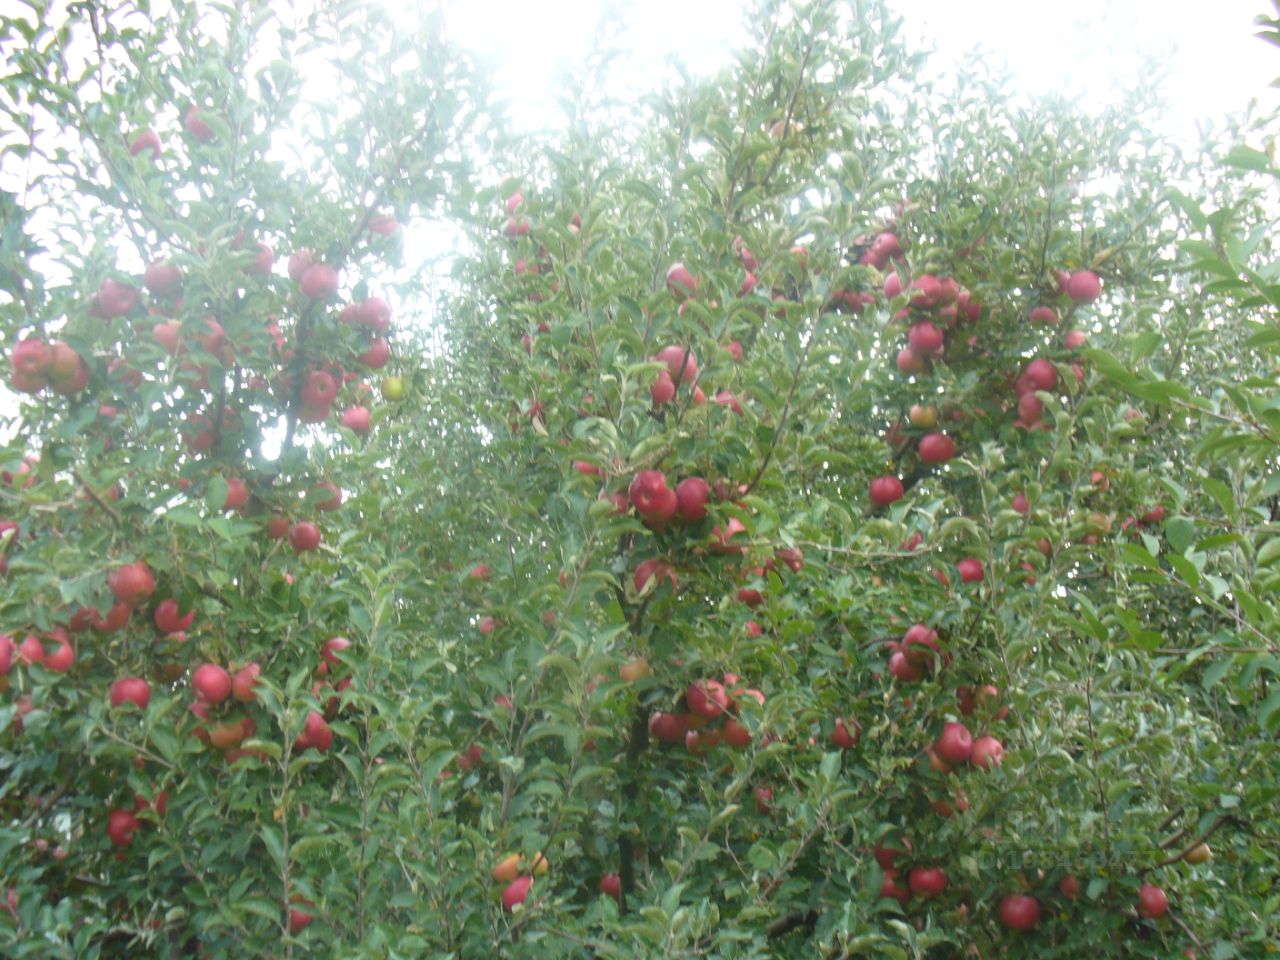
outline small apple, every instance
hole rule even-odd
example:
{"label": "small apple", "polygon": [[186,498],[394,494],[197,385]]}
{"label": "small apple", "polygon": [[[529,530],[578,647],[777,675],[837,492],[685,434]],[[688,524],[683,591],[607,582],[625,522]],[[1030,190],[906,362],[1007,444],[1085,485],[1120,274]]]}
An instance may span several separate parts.
{"label": "small apple", "polygon": [[371,414],[368,408],[364,406],[356,406],[344,411],[341,420],[342,425],[359,435],[364,436],[370,432],[371,421]]}
{"label": "small apple", "polygon": [[939,423],[939,414],[937,406],[916,404],[911,406],[908,412],[908,419],[912,426],[927,430],[933,430]]}
{"label": "small apple", "polygon": [[706,480],[700,477],[689,477],[680,481],[675,490],[677,500],[676,515],[688,522],[695,522],[707,517],[707,503],[710,496],[710,486]]}
{"label": "small apple", "polygon": [[209,143],[215,136],[214,132],[202,117],[202,109],[194,104],[190,104],[184,119],[184,127],[189,134],[197,140],[203,143]]}
{"label": "small apple", "polygon": [[890,475],[883,475],[873,480],[870,486],[869,495],[872,502],[876,507],[886,507],[899,500],[905,495],[904,486],[898,477]]}
{"label": "small apple", "polygon": [[135,833],[142,824],[131,811],[122,809],[111,810],[108,815],[106,832],[111,843],[119,847],[127,847],[131,845]]}
{"label": "small apple", "polygon": [[620,876],[615,873],[610,873],[603,876],[600,882],[600,892],[610,897],[620,904],[622,901],[622,889]]}
{"label": "small apple", "polygon": [[296,554],[317,549],[321,541],[321,532],[315,524],[306,521],[296,523],[290,528],[288,537],[291,546]]}
{"label": "small apple", "polygon": [[1028,931],[1035,927],[1040,917],[1040,905],[1036,899],[1029,896],[1017,894],[1011,894],[1001,900],[998,910],[1001,921],[1009,929],[1017,931]]}
{"label": "small apple", "polygon": [[1144,883],[1139,887],[1137,910],[1142,917],[1149,919],[1158,919],[1164,916],[1168,910],[1168,901],[1165,892],[1158,886],[1148,883]]}
{"label": "small apple", "polygon": [[699,283],[689,270],[681,263],[675,263],[668,270],[666,276],[666,287],[678,301],[683,301],[696,295]]}
{"label": "small apple", "polygon": [[398,401],[403,399],[406,393],[406,387],[403,379],[398,376],[390,376],[383,379],[381,386],[382,396],[389,401]]}
{"label": "small apple", "polygon": [[1087,270],[1082,270],[1071,274],[1066,283],[1066,294],[1074,303],[1083,304],[1088,304],[1097,300],[1101,294],[1101,282],[1097,274]]}
{"label": "small apple", "polygon": [[136,156],[146,150],[151,150],[151,159],[155,160],[161,153],[161,142],[158,135],[154,129],[148,128],[139,133],[129,146],[129,152],[131,156]]}
{"label": "small apple", "polygon": [[1194,865],[1199,865],[1208,862],[1212,857],[1212,851],[1207,843],[1201,842],[1186,852],[1183,858],[1187,863]]}
{"label": "small apple", "polygon": [[954,457],[956,453],[956,444],[947,434],[934,432],[923,436],[918,445],[918,453],[922,462],[933,464],[944,464]]}
{"label": "small apple", "polygon": [[321,263],[316,263],[307,268],[298,282],[303,295],[312,300],[326,300],[332,297],[337,293],[339,286],[339,279],[337,271],[331,266]]}
{"label": "small apple", "polygon": [[528,897],[533,881],[532,876],[519,876],[514,880],[502,891],[501,898],[503,908],[509,912],[514,911],[516,907],[522,905]]}
{"label": "small apple", "polygon": [[232,690],[232,680],[230,675],[223,667],[210,663],[204,663],[196,669],[192,677],[192,688],[197,698],[205,703],[216,704],[226,700]]}
{"label": "small apple", "polygon": [[940,895],[947,889],[947,878],[943,869],[939,867],[930,867],[916,866],[910,871],[908,880],[911,891],[922,899],[928,899]]}
{"label": "small apple", "polygon": [[966,583],[981,582],[985,577],[984,567],[980,559],[974,558],[964,558],[955,565],[962,582]]}
{"label": "small apple", "polygon": [[859,743],[861,735],[861,726],[856,720],[851,719],[847,721],[841,717],[837,717],[831,734],[829,738],[832,745],[844,750],[852,749]]}
{"label": "small apple", "polygon": [[1000,741],[993,737],[986,735],[973,740],[970,764],[978,769],[987,770],[1002,764],[1004,756],[1004,749]]}
{"label": "small apple", "polygon": [[934,743],[934,749],[941,759],[948,763],[957,765],[969,761],[973,746],[972,737],[968,729],[963,724],[956,722],[947,722],[944,726],[942,732]]}

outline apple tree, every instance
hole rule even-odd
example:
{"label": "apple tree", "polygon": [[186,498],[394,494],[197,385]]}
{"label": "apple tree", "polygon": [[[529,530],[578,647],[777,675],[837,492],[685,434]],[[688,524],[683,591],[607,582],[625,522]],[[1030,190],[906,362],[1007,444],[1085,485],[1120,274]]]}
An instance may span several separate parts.
{"label": "apple tree", "polygon": [[[961,78],[930,78],[887,3],[764,0],[748,12],[753,38],[731,67],[705,79],[674,76],[643,104],[621,107],[597,97],[599,62],[567,97],[564,133],[511,138],[436,20],[346,6],[72,10],[65,23],[6,19],[20,69],[6,79],[7,162],[27,165],[22,193],[6,195],[3,312],[15,409],[0,508],[6,591],[0,605],[2,944],[14,956],[172,955],[905,957],[1256,956],[1276,942],[1278,727],[1272,522],[1275,164],[1257,142],[1191,163],[1151,131],[1149,91],[1107,107],[1016,98],[977,63]],[[442,234],[458,247],[446,278],[419,247]]]}

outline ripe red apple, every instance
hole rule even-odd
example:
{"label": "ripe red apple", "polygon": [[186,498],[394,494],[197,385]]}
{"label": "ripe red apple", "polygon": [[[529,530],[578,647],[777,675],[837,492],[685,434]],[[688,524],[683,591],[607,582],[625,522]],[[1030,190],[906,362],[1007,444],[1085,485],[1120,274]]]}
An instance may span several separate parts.
{"label": "ripe red apple", "polygon": [[923,675],[921,668],[911,663],[902,651],[895,651],[889,658],[888,668],[890,673],[894,678],[904,682],[917,682]]}
{"label": "ripe red apple", "polygon": [[1145,526],[1150,526],[1159,524],[1165,519],[1166,511],[1163,505],[1157,505],[1145,511],[1140,518],[1140,522]]}
{"label": "ripe red apple", "polygon": [[346,638],[338,636],[329,639],[323,646],[321,654],[324,666],[335,671],[341,669],[343,665],[338,655],[352,647],[352,642]]}
{"label": "ripe red apple", "polygon": [[905,375],[921,374],[926,370],[925,358],[908,347],[899,350],[896,361],[899,371]]}
{"label": "ripe red apple", "polygon": [[895,868],[888,868],[883,871],[883,879],[879,897],[886,899],[894,899],[904,906],[909,902],[911,894],[910,888],[899,884],[899,871]]}
{"label": "ripe red apple", "polygon": [[390,358],[390,347],[388,341],[379,337],[374,337],[370,342],[368,349],[363,353],[359,354],[356,359],[362,364],[373,369],[381,369],[387,364]]}
{"label": "ripe red apple", "polygon": [[1025,516],[1030,514],[1031,507],[1030,502],[1026,495],[1022,493],[1018,493],[1013,498],[1011,502],[1012,509]]}
{"label": "ripe red apple", "polygon": [[832,745],[844,750],[852,749],[860,742],[861,730],[860,724],[855,720],[851,719],[847,721],[843,718],[837,717],[831,734],[829,738]]}
{"label": "ripe red apple", "polygon": [[713,718],[727,711],[729,702],[727,694],[722,684],[715,680],[704,679],[691,683],[686,692],[686,702],[693,713],[704,717]]}
{"label": "ripe red apple", "polygon": [[290,934],[295,936],[300,933],[314,920],[314,915],[310,912],[292,904],[300,904],[310,909],[314,909],[314,902],[296,895],[290,899],[291,905],[288,912],[288,926]]}
{"label": "ripe red apple", "polygon": [[885,475],[879,477],[872,481],[869,492],[870,498],[873,504],[878,507],[885,507],[904,497],[904,486],[897,476]]}
{"label": "ripe red apple", "polygon": [[67,673],[73,665],[75,658],[74,649],[64,634],[56,640],[58,645],[53,652],[45,655],[43,666],[52,672]]}
{"label": "ripe red apple", "polygon": [[955,565],[962,582],[968,583],[975,582],[981,582],[984,578],[984,566],[978,558],[964,558]]}
{"label": "ripe red apple", "polygon": [[193,624],[195,614],[194,610],[188,612],[185,616],[181,615],[178,602],[173,599],[166,599],[157,606],[153,616],[156,627],[161,633],[170,634],[189,629]]}
{"label": "ripe red apple", "polygon": [[340,419],[343,426],[362,436],[367,435],[370,431],[371,412],[366,406],[355,406],[345,411]]}
{"label": "ripe red apple", "polygon": [[947,889],[947,878],[944,870],[939,867],[932,867],[916,866],[910,871],[908,879],[910,888],[914,894],[922,899],[928,899],[941,894]]}
{"label": "ripe red apple", "polygon": [[686,731],[686,724],[679,715],[659,711],[650,715],[649,730],[655,739],[663,743],[683,743]]}
{"label": "ripe red apple", "polygon": [[226,479],[227,491],[223,507],[226,511],[239,510],[247,504],[249,497],[249,491],[243,480],[237,477],[230,477]]}
{"label": "ripe red apple", "polygon": [[744,588],[739,589],[737,593],[738,600],[753,609],[763,604],[765,599],[761,591],[753,588]]}
{"label": "ripe red apple", "polygon": [[1058,381],[1058,374],[1056,368],[1050,361],[1040,358],[1031,361],[1024,370],[1023,377],[1032,390],[1051,392],[1056,388]]}
{"label": "ripe red apple", "polygon": [[518,906],[523,904],[528,897],[533,880],[532,876],[525,875],[516,878],[502,891],[501,898],[503,908],[510,913]]}
{"label": "ripe red apple", "polygon": [[322,714],[315,712],[310,712],[305,720],[303,730],[295,740],[294,748],[298,752],[305,752],[308,748],[313,748],[322,753],[327,751],[332,744],[333,732]]}
{"label": "ripe red apple", "polygon": [[733,718],[727,718],[724,723],[721,732],[723,740],[727,745],[736,749],[744,749],[750,746],[752,739],[749,730]]}
{"label": "ripe red apple", "polygon": [[697,280],[687,268],[681,263],[675,263],[668,270],[666,276],[666,287],[679,302],[696,295],[698,284]]}
{"label": "ripe red apple", "polygon": [[147,290],[154,295],[164,297],[172,296],[180,291],[183,279],[181,270],[172,264],[164,261],[154,261],[147,266],[144,272],[143,283]]}
{"label": "ripe red apple", "polygon": [[955,765],[967,762],[970,758],[973,746],[972,737],[968,729],[963,724],[956,722],[947,722],[944,726],[942,731],[934,743],[934,750],[943,761]]}
{"label": "ripe red apple", "polygon": [[1065,348],[1069,350],[1076,350],[1084,346],[1087,342],[1088,338],[1087,333],[1078,329],[1074,329],[1067,332],[1064,336],[1063,343]]}
{"label": "ripe red apple", "polygon": [[1148,883],[1144,883],[1139,887],[1137,910],[1142,917],[1149,919],[1158,919],[1166,914],[1168,910],[1168,901],[1165,892],[1158,886]]}
{"label": "ripe red apple", "polygon": [[105,319],[122,317],[132,312],[139,302],[139,294],[136,288],[129,284],[118,281],[112,278],[108,278],[101,282],[90,312]]}
{"label": "ripe red apple", "polygon": [[267,243],[258,242],[254,260],[246,268],[246,272],[259,276],[265,276],[271,273],[274,263],[274,251]]}
{"label": "ripe red apple", "polygon": [[1101,296],[1101,282],[1097,274],[1087,270],[1082,270],[1071,274],[1066,283],[1066,294],[1074,303],[1087,304],[1095,301]]}
{"label": "ripe red apple", "polygon": [[107,822],[106,832],[109,839],[112,844],[119,847],[128,847],[132,843],[135,833],[141,824],[131,811],[123,809],[117,809],[109,812]]}
{"label": "ripe red apple", "polygon": [[1065,898],[1069,900],[1075,900],[1079,894],[1079,887],[1077,879],[1073,874],[1068,873],[1061,878],[1058,885],[1059,893]]}
{"label": "ripe red apple", "polygon": [[214,704],[220,703],[230,696],[232,688],[232,680],[230,675],[223,667],[210,663],[205,663],[198,667],[192,675],[192,688],[197,698],[205,703]]}
{"label": "ripe red apple", "polygon": [[935,275],[925,274],[914,279],[911,284],[911,290],[914,291],[911,300],[912,305],[919,308],[930,308],[938,304],[941,296],[942,289],[940,281]]}
{"label": "ripe red apple", "polygon": [[620,876],[615,873],[610,873],[603,876],[600,882],[600,892],[610,897],[620,904],[622,900],[622,889]]}
{"label": "ripe red apple", "polygon": [[932,356],[938,353],[943,347],[944,337],[942,331],[938,330],[930,321],[925,320],[913,323],[908,332],[908,343],[912,351],[921,356]]}
{"label": "ripe red apple", "polygon": [[669,373],[665,370],[660,370],[650,389],[651,401],[655,407],[664,405],[671,402],[674,398],[676,393],[676,386]]}
{"label": "ripe red apple", "polygon": [[690,383],[696,380],[698,371],[697,357],[691,349],[673,345],[665,347],[656,354],[653,359],[666,365],[669,374],[674,384]]}
{"label": "ripe red apple", "polygon": [[687,477],[678,484],[675,491],[677,502],[676,515],[687,522],[695,522],[707,517],[707,503],[710,496],[710,486],[706,480],[700,477]]}
{"label": "ripe red apple", "polygon": [[942,464],[947,462],[956,455],[956,447],[954,441],[944,433],[928,433],[921,439],[918,445],[918,451],[921,461],[932,464]]}
{"label": "ripe red apple", "polygon": [[969,763],[976,768],[986,770],[1001,765],[1004,757],[1004,749],[1000,741],[988,734],[973,740]]}
{"label": "ripe red apple", "polygon": [[892,299],[900,295],[902,289],[901,284],[901,279],[895,271],[886,276],[883,286],[883,291],[887,299]]}
{"label": "ripe red apple", "polygon": [[136,606],[150,597],[155,588],[155,583],[147,564],[141,560],[117,568],[108,575],[107,582],[108,587],[116,599],[131,606]]}
{"label": "ripe red apple", "polygon": [[136,156],[145,150],[151,150],[151,159],[155,160],[161,153],[161,142],[155,129],[147,128],[139,133],[129,146],[130,156]]}
{"label": "ripe red apple", "polygon": [[254,661],[236,671],[232,677],[231,686],[232,697],[242,702],[250,702],[257,698],[255,688],[261,672],[260,664]]}
{"label": "ripe red apple", "polygon": [[339,279],[337,271],[327,264],[317,263],[307,268],[298,282],[302,294],[312,300],[327,300],[335,295],[339,287]]}
{"label": "ripe red apple", "polygon": [[317,549],[321,541],[321,532],[315,524],[303,521],[294,524],[289,531],[289,542],[296,554]]}
{"label": "ripe red apple", "polygon": [[678,509],[678,500],[676,492],[669,489],[666,484],[666,477],[661,471],[645,470],[637,473],[629,488],[630,500],[643,520],[648,523],[660,525],[671,519]]}
{"label": "ripe red apple", "polygon": [[1058,317],[1055,311],[1051,307],[1042,305],[1034,308],[1028,313],[1028,321],[1033,324],[1039,325],[1052,326],[1058,324]]}
{"label": "ripe red apple", "polygon": [[1002,923],[1011,930],[1020,931],[1028,931],[1035,927],[1040,917],[1040,905],[1036,899],[1029,896],[1017,894],[1011,894],[1001,900],[998,911]]}
{"label": "ripe red apple", "polygon": [[0,678],[8,674],[12,666],[15,648],[11,636],[4,634],[0,634]]}
{"label": "ripe red apple", "polygon": [[939,652],[937,632],[922,624],[914,624],[904,632],[901,642],[901,653],[913,667],[925,667],[933,664]]}
{"label": "ripe red apple", "polygon": [[202,109],[194,104],[190,104],[184,119],[184,127],[189,134],[202,143],[209,143],[214,137],[214,132],[202,117]]}

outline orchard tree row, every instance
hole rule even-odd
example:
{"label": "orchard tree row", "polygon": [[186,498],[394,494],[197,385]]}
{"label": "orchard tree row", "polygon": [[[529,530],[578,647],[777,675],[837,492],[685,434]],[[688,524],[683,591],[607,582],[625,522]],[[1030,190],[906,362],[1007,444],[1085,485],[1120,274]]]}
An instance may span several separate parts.
{"label": "orchard tree row", "polygon": [[[10,415],[0,502],[0,946],[12,957],[76,956],[1033,957],[1259,957],[1276,944],[1280,882],[1276,524],[1276,169],[1260,118],[1194,165],[1150,131],[1157,104],[1142,90],[1111,106],[1016,99],[975,66],[964,84],[925,79],[907,30],[881,2],[760,2],[746,12],[754,38],[731,68],[704,80],[675,79],[637,108],[568,95],[566,133],[512,139],[435,15],[406,20],[340,4],[131,7],[2,20],[16,69],[3,80],[3,107],[23,135],[3,141],[6,219],[0,274]],[[457,239],[447,279],[421,249],[440,235]]]}

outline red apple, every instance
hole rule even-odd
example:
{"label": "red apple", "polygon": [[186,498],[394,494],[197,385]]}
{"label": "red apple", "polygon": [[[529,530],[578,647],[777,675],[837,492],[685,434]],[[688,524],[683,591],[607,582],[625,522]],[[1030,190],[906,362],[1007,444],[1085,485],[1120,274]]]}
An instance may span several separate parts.
{"label": "red apple", "polygon": [[210,142],[214,137],[214,132],[201,116],[203,110],[198,106],[191,103],[184,119],[184,127],[189,134],[202,143]]}
{"label": "red apple", "polygon": [[1101,282],[1097,274],[1087,270],[1082,270],[1071,274],[1066,283],[1066,294],[1074,303],[1088,304],[1097,300],[1101,294]]}
{"label": "red apple", "polygon": [[336,295],[339,285],[339,278],[336,270],[327,264],[317,263],[307,268],[298,282],[303,295],[312,300],[326,300]]}
{"label": "red apple", "polygon": [[998,907],[999,916],[1003,924],[1011,930],[1020,931],[1028,931],[1035,927],[1040,917],[1040,905],[1036,899],[1027,895],[1011,894],[1002,899]]}
{"label": "red apple", "polygon": [[941,894],[947,889],[947,878],[944,870],[939,867],[931,867],[915,866],[909,873],[909,885],[912,892],[922,899],[928,899]]}
{"label": "red apple", "polygon": [[673,382],[678,386],[683,383],[690,383],[696,380],[698,371],[697,357],[691,349],[673,345],[665,347],[657,353],[653,359],[666,365],[669,374]]}
{"label": "red apple", "polygon": [[927,434],[921,439],[918,445],[918,451],[921,461],[932,464],[942,464],[947,462],[956,455],[956,447],[954,441],[945,434],[936,432]]}
{"label": "red apple", "polygon": [[1054,390],[1058,382],[1058,375],[1056,367],[1049,361],[1044,359],[1034,359],[1026,366],[1023,376],[1032,390],[1036,390],[1050,392]]}
{"label": "red apple", "polygon": [[676,515],[687,522],[695,522],[707,517],[707,502],[710,496],[710,486],[706,480],[700,477],[689,477],[679,482],[675,490],[677,502]]}
{"label": "red apple", "polygon": [[255,661],[248,664],[240,669],[232,676],[231,691],[233,697],[242,702],[250,702],[256,699],[255,687],[260,676],[261,668],[259,663]]}
{"label": "red apple", "polygon": [[151,160],[157,159],[161,152],[161,143],[157,133],[154,129],[148,128],[138,134],[129,146],[130,156],[136,156],[147,149],[151,150]]}
{"label": "red apple", "polygon": [[1073,900],[1077,898],[1079,894],[1079,887],[1077,879],[1073,874],[1066,874],[1060,880],[1058,886],[1059,893],[1066,899]]}
{"label": "red apple", "polygon": [[968,729],[963,724],[956,722],[947,722],[944,726],[942,732],[934,743],[934,750],[943,761],[955,765],[967,762],[970,758],[973,746],[972,737]]}
{"label": "red apple", "polygon": [[183,278],[181,270],[170,263],[163,261],[154,261],[147,266],[144,273],[143,283],[147,290],[157,296],[168,297],[180,292]]}
{"label": "red apple", "polygon": [[341,422],[343,426],[362,436],[367,435],[370,430],[370,422],[371,414],[368,408],[364,406],[355,406],[345,411],[342,415]]}
{"label": "red apple", "polygon": [[223,667],[210,663],[204,663],[196,669],[192,677],[192,688],[197,698],[205,703],[216,704],[226,700],[232,690],[232,680],[230,675]]}
{"label": "red apple", "polygon": [[294,748],[298,752],[303,752],[312,747],[319,752],[326,752],[332,744],[333,733],[322,714],[315,712],[310,712],[305,720],[303,730],[295,740]]}
{"label": "red apple", "polygon": [[665,475],[661,471],[645,470],[637,473],[629,488],[630,500],[643,520],[649,523],[661,525],[672,518],[678,509],[678,495],[667,487]]}
{"label": "red apple", "polygon": [[703,679],[690,684],[686,692],[686,702],[693,713],[704,717],[715,718],[728,710],[728,696],[722,684],[718,681]]}
{"label": "red apple", "polygon": [[603,876],[600,882],[600,891],[603,895],[607,895],[620,904],[622,900],[622,889],[620,876],[615,873],[610,873]]}
{"label": "red apple", "polygon": [[942,331],[938,330],[929,320],[913,323],[908,333],[908,343],[912,351],[921,356],[932,356],[938,353],[943,347],[944,337]]}
{"label": "red apple", "polygon": [[1042,305],[1034,308],[1028,313],[1028,321],[1033,324],[1051,326],[1058,324],[1058,317],[1055,311],[1050,307]]}
{"label": "red apple", "polygon": [[678,301],[683,301],[688,298],[696,295],[698,284],[697,280],[687,268],[681,263],[675,263],[668,270],[666,276],[666,287]]}
{"label": "red apple", "polygon": [[141,824],[131,811],[122,809],[111,810],[108,815],[106,832],[111,843],[119,847],[128,847],[132,843],[135,833]]}
{"label": "red apple", "polygon": [[904,497],[904,486],[898,477],[890,475],[883,475],[872,481],[869,493],[872,503],[877,507],[885,507]]}
{"label": "red apple", "polygon": [[1148,883],[1144,883],[1139,887],[1137,910],[1142,917],[1149,919],[1158,919],[1164,916],[1168,910],[1168,901],[1165,892],[1158,886]]}
{"label": "red apple", "polygon": [[975,582],[981,582],[984,578],[984,566],[978,558],[964,558],[955,565],[962,582],[968,583]]}
{"label": "red apple", "polygon": [[895,899],[905,907],[910,898],[911,892],[909,888],[898,883],[899,875],[898,869],[890,868],[883,871],[883,879],[879,897],[886,899]]}
{"label": "red apple", "polygon": [[289,542],[296,554],[317,549],[321,541],[321,532],[315,524],[306,521],[295,523],[289,530]]}
{"label": "red apple", "polygon": [[986,735],[973,740],[970,758],[971,765],[979,769],[988,770],[995,766],[1001,765],[1004,757],[1004,750],[1000,741],[990,735]]}
{"label": "red apple", "polygon": [[844,750],[852,749],[860,742],[861,730],[860,724],[855,720],[851,719],[847,721],[843,718],[837,717],[831,734],[829,738],[832,745]]}
{"label": "red apple", "polygon": [[896,361],[899,371],[905,375],[921,374],[925,371],[926,367],[924,358],[909,347],[899,350]]}
{"label": "red apple", "polygon": [[528,897],[533,880],[532,876],[525,875],[518,877],[505,887],[501,895],[502,906],[506,911],[511,912],[518,906],[523,904]]}
{"label": "red apple", "polygon": [[155,588],[155,583],[147,564],[141,560],[117,568],[108,575],[107,582],[109,589],[118,600],[131,606],[136,606],[150,597]]}
{"label": "red apple", "polygon": [[890,655],[888,666],[890,674],[895,678],[904,682],[914,682],[920,680],[923,675],[921,668],[911,663],[903,652],[896,651]]}

